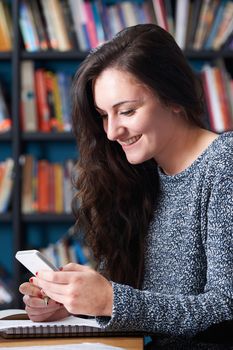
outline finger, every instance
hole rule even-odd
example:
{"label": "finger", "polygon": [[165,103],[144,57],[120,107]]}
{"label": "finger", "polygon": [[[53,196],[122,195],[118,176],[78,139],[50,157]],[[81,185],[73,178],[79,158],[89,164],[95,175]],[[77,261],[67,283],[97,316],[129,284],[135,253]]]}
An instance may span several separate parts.
{"label": "finger", "polygon": [[26,283],[21,284],[19,288],[20,293],[27,295],[28,295],[41,298],[40,288],[28,282],[24,282]]}
{"label": "finger", "polygon": [[54,321],[59,320],[63,318],[68,316],[69,314],[67,310],[63,307],[56,311],[48,314],[45,314],[45,316],[40,314],[38,315],[32,315],[29,313],[28,315],[31,320],[35,322],[43,322],[47,320],[50,321]]}
{"label": "finger", "polygon": [[62,306],[65,304],[67,297],[67,293],[66,295],[65,290],[63,294],[59,294],[56,292],[54,292],[46,291],[46,295],[51,299],[55,301],[55,302],[61,306]]}
{"label": "finger", "polygon": [[31,277],[29,280],[31,284],[33,284],[35,286],[39,287],[37,278],[35,277]]}
{"label": "finger", "polygon": [[74,274],[74,271],[59,271],[57,272],[45,270],[42,270],[38,272],[37,277],[37,285],[42,288],[41,281],[47,281],[52,283],[61,284],[67,284],[73,282],[71,281],[76,281],[76,282],[83,278],[85,272],[87,272],[87,270],[79,271],[76,270]]}
{"label": "finger", "polygon": [[33,297],[27,296],[29,295],[24,295],[23,300],[23,301],[25,304],[25,305],[36,308],[57,308],[58,305],[61,305],[55,301],[51,299],[50,298],[46,307],[45,304],[44,300],[39,298]]}
{"label": "finger", "polygon": [[42,297],[47,296],[55,300],[51,295],[51,293],[65,295],[69,292],[70,288],[69,286],[68,288],[68,284],[56,283],[44,280],[40,280],[39,278],[39,281],[41,289],[41,293]]}
{"label": "finger", "polygon": [[87,266],[75,263],[70,263],[66,265],[61,268],[61,271],[71,271],[86,272],[86,271],[92,269],[88,266]]}
{"label": "finger", "polygon": [[41,309],[35,308],[29,307],[31,306],[27,306],[26,305],[25,310],[30,316],[30,319],[33,316],[39,316],[40,318],[45,320],[46,319],[52,315],[56,310],[52,309],[42,308]]}

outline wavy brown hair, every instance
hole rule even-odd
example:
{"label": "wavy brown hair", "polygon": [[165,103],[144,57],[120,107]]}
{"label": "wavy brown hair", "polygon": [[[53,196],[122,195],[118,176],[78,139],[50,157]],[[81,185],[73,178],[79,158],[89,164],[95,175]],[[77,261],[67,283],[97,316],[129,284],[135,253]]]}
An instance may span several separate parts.
{"label": "wavy brown hair", "polygon": [[156,194],[158,190],[158,176],[154,160],[150,160],[142,164],[136,165],[129,164],[121,147],[118,143],[107,139],[102,123],[95,108],[92,87],[93,83],[104,69],[112,67],[131,73],[141,82],[154,91],[163,103],[182,106],[186,117],[190,122],[202,127],[200,116],[202,112],[202,92],[196,78],[172,36],[155,24],[144,24],[127,28],[120,32],[111,40],[91,52],[83,62],[76,73],[73,84],[73,129],[77,142],[80,155],[77,165],[77,177],[75,181],[77,193],[73,201],[73,210],[75,214],[77,228],[84,233],[86,240],[93,252],[98,266],[103,262],[105,276],[113,281],[130,285],[134,287],[140,288],[143,278],[144,254],[144,241],[156,201]]}

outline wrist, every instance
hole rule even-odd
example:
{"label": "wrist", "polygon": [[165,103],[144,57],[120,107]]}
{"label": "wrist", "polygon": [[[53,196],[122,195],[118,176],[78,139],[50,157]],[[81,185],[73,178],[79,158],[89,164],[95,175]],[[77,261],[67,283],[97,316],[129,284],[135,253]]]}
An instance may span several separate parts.
{"label": "wrist", "polygon": [[105,305],[103,309],[102,316],[107,316],[111,317],[112,316],[113,298],[113,288],[111,282],[108,281],[108,282],[105,295]]}

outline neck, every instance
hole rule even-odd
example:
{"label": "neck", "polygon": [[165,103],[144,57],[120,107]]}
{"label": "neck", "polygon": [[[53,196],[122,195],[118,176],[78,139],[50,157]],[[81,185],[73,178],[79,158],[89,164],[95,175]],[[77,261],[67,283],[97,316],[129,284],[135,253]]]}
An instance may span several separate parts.
{"label": "neck", "polygon": [[165,174],[170,175],[174,175],[179,173],[183,171],[193,163],[198,157],[208,146],[217,136],[217,135],[213,133],[195,126],[186,125],[182,128],[179,128],[172,134],[162,152],[157,159],[156,159],[159,165],[163,170]]}

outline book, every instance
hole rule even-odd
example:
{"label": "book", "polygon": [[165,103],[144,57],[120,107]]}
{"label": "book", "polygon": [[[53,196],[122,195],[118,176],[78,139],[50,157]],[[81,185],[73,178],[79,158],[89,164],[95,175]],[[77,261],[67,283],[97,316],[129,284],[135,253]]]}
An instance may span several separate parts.
{"label": "book", "polygon": [[25,48],[27,51],[31,52],[40,50],[40,45],[39,40],[34,21],[32,14],[31,9],[26,1],[25,0],[20,3],[19,12],[19,22],[22,35]]}
{"label": "book", "polygon": [[168,31],[167,15],[165,11],[166,11],[164,4],[165,3],[161,0],[152,0],[152,2],[154,9],[155,14],[157,22],[158,25],[164,29]]}
{"label": "book", "polygon": [[214,21],[215,15],[217,9],[219,4],[219,0],[211,0],[213,1],[205,0],[207,1],[203,2],[202,8],[201,10],[200,17],[194,43],[194,48],[195,50],[199,50],[203,48],[205,42],[211,30]]}
{"label": "book", "polygon": [[[77,337],[108,336],[137,336],[141,333],[137,332],[129,332],[125,330],[107,330],[100,328],[95,318],[85,318],[70,316],[61,320],[54,322],[34,322],[30,320],[21,320],[9,319],[10,314],[7,319],[0,319],[0,335],[5,338],[28,338],[41,337],[39,338],[48,337]],[[19,310],[16,311],[20,314]]]}
{"label": "book", "polygon": [[72,49],[72,46],[70,42],[64,18],[62,9],[61,4],[58,0],[50,0],[50,8],[52,12],[53,16],[52,15],[53,24],[55,31],[57,39],[58,45],[58,49],[61,51],[66,51]]}
{"label": "book", "polygon": [[80,50],[83,51],[90,49],[90,47],[87,36],[86,27],[86,18],[84,10],[84,5],[83,0],[69,0],[69,4],[71,11],[72,16],[75,30]]}
{"label": "book", "polygon": [[72,49],[78,49],[78,42],[75,30],[74,23],[70,7],[68,1],[69,0],[60,0],[61,10],[62,8],[62,13],[64,18],[64,22],[65,24],[67,33]]}
{"label": "book", "polygon": [[224,43],[233,31],[233,3],[230,1],[229,0],[224,8],[224,9],[222,20],[218,28],[218,30],[212,44],[212,48],[215,50],[219,50]]}
{"label": "book", "polygon": [[222,21],[223,16],[224,12],[224,9],[226,5],[226,1],[225,0],[220,2],[218,7],[216,11],[215,17],[212,24],[208,37],[204,45],[204,49],[208,49],[207,50],[212,48],[212,44],[217,34],[218,29]]}
{"label": "book", "polygon": [[8,6],[2,1],[0,1],[0,51],[10,51],[12,48],[12,22]]}
{"label": "book", "polygon": [[12,126],[12,121],[10,117],[8,107],[6,101],[4,92],[0,83],[0,133],[3,133],[10,130]]}
{"label": "book", "polygon": [[186,39],[186,35],[187,23],[189,15],[189,1],[187,0],[177,0],[176,7],[175,26],[175,38],[177,43],[181,49],[185,48]]}
{"label": "book", "polygon": [[22,167],[22,188],[21,197],[22,213],[26,214],[34,212],[33,201],[32,193],[33,185],[32,186],[33,178],[33,168],[34,158],[30,155],[22,155],[20,159],[20,160]]}
{"label": "book", "polygon": [[34,132],[38,130],[37,119],[36,99],[35,86],[34,63],[30,60],[26,60],[21,63],[21,110],[22,114],[21,118],[22,122],[22,127],[23,131],[28,132]]}
{"label": "book", "polygon": [[90,42],[91,48],[96,48],[94,47],[98,46],[98,40],[94,18],[93,11],[91,4],[89,1],[85,1],[83,4],[85,13],[86,21],[86,25],[89,38]]}
{"label": "book", "polygon": [[52,49],[56,50],[60,50],[56,29],[54,25],[54,22],[52,2],[51,1],[41,0],[40,3],[42,8],[43,16],[45,20],[46,26],[46,30],[48,34],[49,39],[49,43]]}
{"label": "book", "polygon": [[40,5],[38,1],[39,0],[33,0],[35,1],[30,1],[28,2],[28,6],[30,6],[31,11],[33,19],[37,33],[39,41],[39,45],[41,50],[45,50],[49,49],[49,39],[46,30],[46,25],[44,21],[43,20],[42,13],[42,9],[39,7]]}
{"label": "book", "polygon": [[202,4],[202,1],[200,0],[196,0],[192,5],[192,11],[190,20],[191,22],[189,25],[190,28],[189,29],[187,41],[187,48],[189,49],[193,49],[193,46],[195,38],[197,28],[199,20],[200,13]]}
{"label": "book", "polygon": [[43,132],[49,132],[50,130],[50,112],[48,103],[47,98],[47,94],[46,81],[45,72],[43,68],[40,68],[35,70],[35,86],[36,94],[37,110],[38,118],[39,130]]}
{"label": "book", "polygon": [[44,159],[38,161],[38,211],[41,213],[45,213],[49,212],[49,198],[50,194],[49,183],[50,172],[49,171],[50,165],[48,161]]}
{"label": "book", "polygon": [[173,35],[174,37],[174,18],[173,13],[171,0],[164,0],[165,10],[166,15],[167,13],[167,21],[168,29],[169,33]]}
{"label": "book", "polygon": [[0,186],[0,213],[6,212],[8,208],[10,201],[12,192],[13,184],[14,163],[13,159],[9,158],[5,160],[4,168],[4,172],[3,172],[1,181]]}
{"label": "book", "polygon": [[203,67],[203,69],[202,76],[204,89],[205,93],[207,106],[209,114],[210,124],[212,130],[219,133],[225,131],[225,127],[224,118],[222,112],[219,95],[218,96],[218,91],[215,76],[212,67],[207,64]]}

